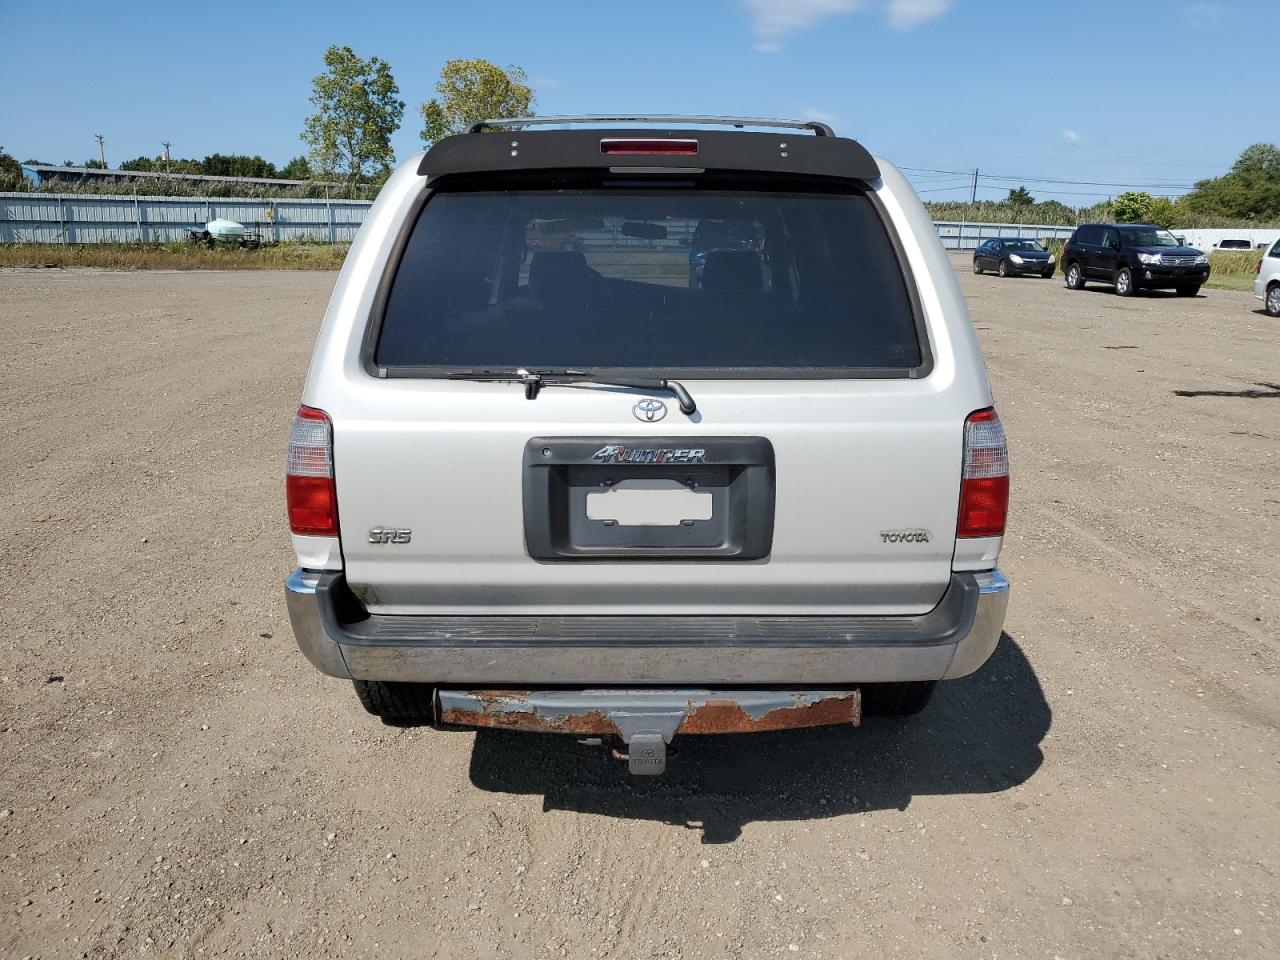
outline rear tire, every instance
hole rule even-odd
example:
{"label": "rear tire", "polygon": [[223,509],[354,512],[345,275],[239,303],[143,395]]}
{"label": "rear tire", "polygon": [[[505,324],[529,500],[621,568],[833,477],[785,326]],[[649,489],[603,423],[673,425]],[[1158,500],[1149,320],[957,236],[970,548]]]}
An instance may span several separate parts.
{"label": "rear tire", "polygon": [[1198,295],[1200,288],[1199,284],[1193,285],[1184,285],[1176,287],[1176,294],[1180,297],[1194,297]]}
{"label": "rear tire", "polygon": [[920,713],[928,704],[936,686],[936,681],[920,681],[916,682],[879,683],[863,685],[861,689],[863,713],[868,716],[893,717],[906,717]]}
{"label": "rear tire", "polygon": [[434,719],[434,689],[427,684],[358,680],[352,680],[358,698],[366,711],[380,718],[385,723],[397,726],[432,723]]}
{"label": "rear tire", "polygon": [[1274,317],[1280,317],[1280,282],[1276,283],[1272,283],[1267,289],[1264,309],[1267,315]]}
{"label": "rear tire", "polygon": [[1133,295],[1135,291],[1135,287],[1132,273],[1130,269],[1126,267],[1121,267],[1116,273],[1114,280],[1115,293],[1119,296],[1124,297],[1128,297]]}
{"label": "rear tire", "polygon": [[1067,266],[1065,281],[1067,288],[1071,290],[1080,290],[1084,288],[1085,282],[1083,273],[1078,263],[1073,262]]}

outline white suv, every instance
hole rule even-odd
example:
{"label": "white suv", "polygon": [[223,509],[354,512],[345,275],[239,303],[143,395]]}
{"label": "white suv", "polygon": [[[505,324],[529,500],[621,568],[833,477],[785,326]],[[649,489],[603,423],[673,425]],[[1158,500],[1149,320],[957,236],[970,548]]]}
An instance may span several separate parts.
{"label": "white suv", "polygon": [[364,706],[388,722],[560,732],[626,743],[632,772],[661,773],[673,735],[858,723],[862,712],[903,715],[922,710],[937,680],[965,676],[988,660],[1001,635],[1009,584],[997,569],[1009,494],[1007,450],[978,343],[955,275],[926,212],[899,171],[821,124],[720,118],[586,118],[486,121],[410,160],[387,182],[349,254],[326,313],[288,448],[288,509],[298,564],[285,589],[299,647],[324,674],[351,679]]}
{"label": "white suv", "polygon": [[1280,317],[1280,240],[1277,240],[1259,261],[1254,288],[1255,297],[1263,301],[1266,313],[1273,317]]}

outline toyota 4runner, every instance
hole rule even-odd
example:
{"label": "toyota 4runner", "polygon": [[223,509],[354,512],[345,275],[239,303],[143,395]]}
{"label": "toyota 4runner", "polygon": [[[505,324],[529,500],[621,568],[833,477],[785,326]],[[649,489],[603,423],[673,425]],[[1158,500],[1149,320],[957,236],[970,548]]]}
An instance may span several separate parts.
{"label": "toyota 4runner", "polygon": [[[672,736],[859,723],[862,712],[907,715],[923,708],[938,680],[965,676],[985,663],[1000,638],[1010,585],[997,568],[1008,504],[1008,455],[975,334],[953,270],[922,205],[898,170],[822,124],[718,118],[592,117],[486,121],[410,160],[384,186],[346,260],[327,311],[288,446],[286,500],[298,567],[285,584],[289,613],[300,649],[322,673],[352,680],[363,706],[388,722],[560,732],[614,743],[636,773],[661,773]],[[543,235],[575,238],[557,247],[530,241]]]}

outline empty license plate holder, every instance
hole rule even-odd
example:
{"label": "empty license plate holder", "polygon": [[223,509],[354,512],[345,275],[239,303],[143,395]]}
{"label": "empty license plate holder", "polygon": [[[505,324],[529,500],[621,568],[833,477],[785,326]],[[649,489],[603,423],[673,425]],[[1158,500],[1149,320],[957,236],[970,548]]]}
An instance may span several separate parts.
{"label": "empty license plate holder", "polygon": [[[773,530],[775,491],[773,447],[767,439],[756,437],[618,437],[552,438],[532,438],[525,447],[523,486],[525,539],[529,556],[542,560],[623,559],[760,559],[769,555]],[[621,485],[634,486],[636,481],[670,481],[708,498],[710,507],[674,523],[623,523],[606,515],[587,499]]]}

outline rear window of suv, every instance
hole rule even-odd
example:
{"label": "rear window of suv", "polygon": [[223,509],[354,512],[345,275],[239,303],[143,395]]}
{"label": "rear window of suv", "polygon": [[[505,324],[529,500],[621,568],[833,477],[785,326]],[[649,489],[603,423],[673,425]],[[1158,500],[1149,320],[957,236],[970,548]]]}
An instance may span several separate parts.
{"label": "rear window of suv", "polygon": [[649,184],[596,180],[516,189],[469,187],[436,190],[423,207],[404,248],[388,292],[373,352],[374,363],[397,374],[427,376],[465,369],[563,368],[732,377],[902,375],[923,365],[925,356],[911,294],[890,236],[873,201],[857,189],[789,183],[784,189],[719,189],[695,182]]}

